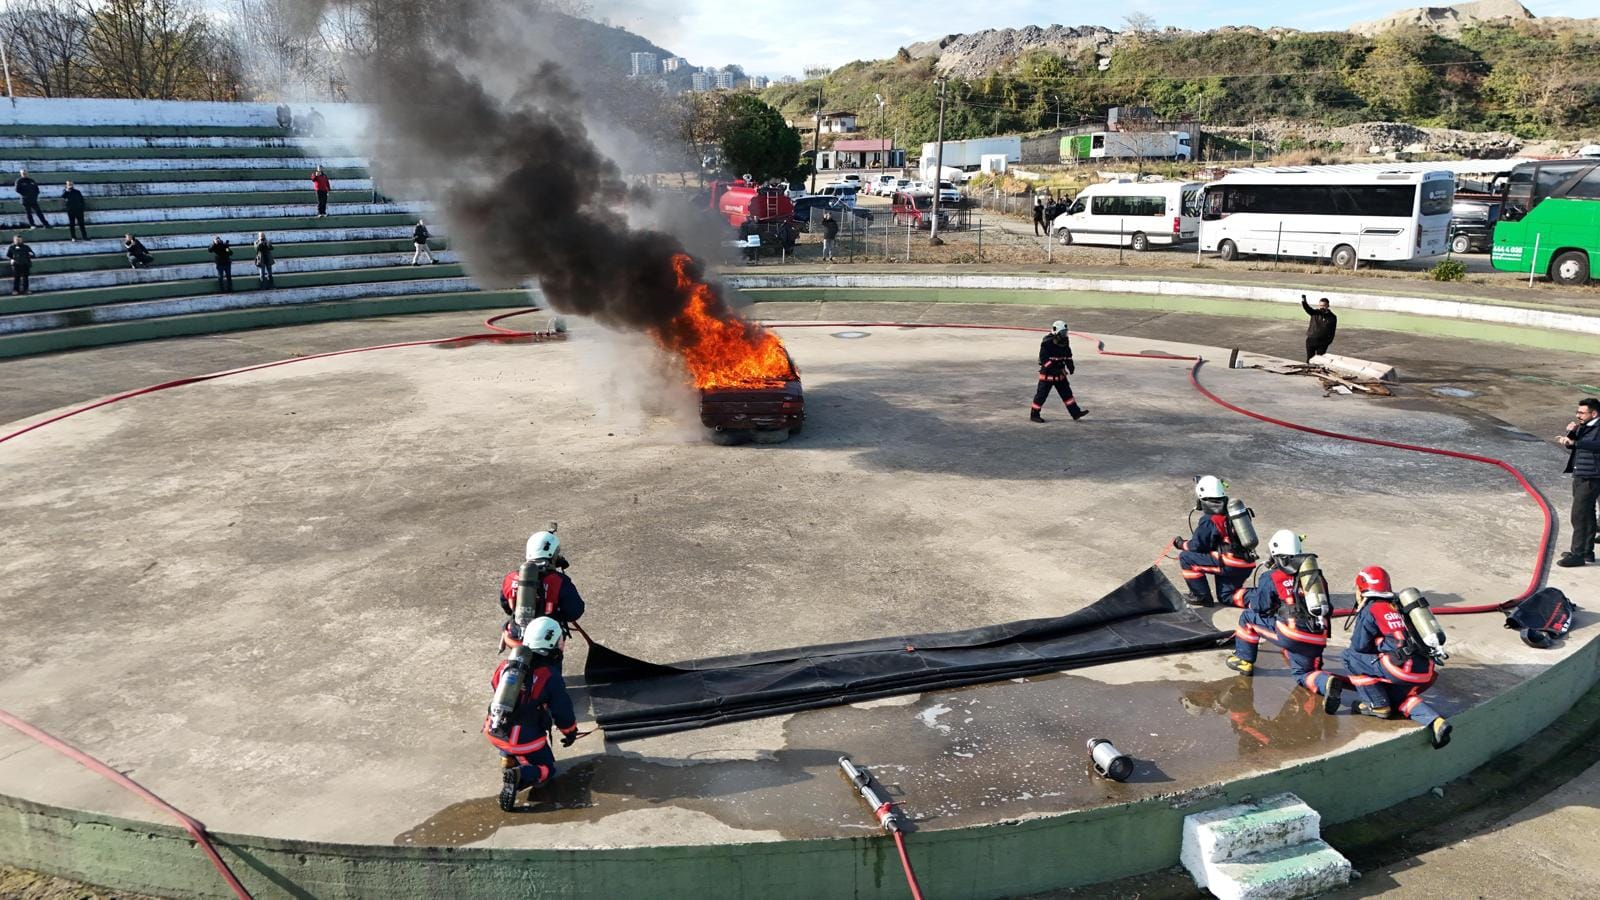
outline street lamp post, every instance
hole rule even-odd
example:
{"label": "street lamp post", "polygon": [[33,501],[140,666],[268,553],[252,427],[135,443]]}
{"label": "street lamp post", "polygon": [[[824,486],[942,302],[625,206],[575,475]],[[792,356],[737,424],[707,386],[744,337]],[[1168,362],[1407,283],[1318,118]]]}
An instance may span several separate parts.
{"label": "street lamp post", "polygon": [[943,130],[945,118],[946,90],[948,78],[935,79],[939,87],[939,97],[940,105],[936,139],[937,145],[935,163],[932,215],[930,223],[930,245],[938,246],[944,244],[938,235],[938,229],[940,210],[943,145]]}
{"label": "street lamp post", "polygon": [[884,126],[884,118],[886,101],[881,95],[875,93],[874,96],[878,104],[880,112],[879,134],[880,148],[880,175],[885,174],[889,148],[883,146]]}
{"label": "street lamp post", "polygon": [[823,93],[823,83],[820,77],[818,83],[813,139],[812,156],[813,172],[811,178],[809,192],[814,194],[816,190],[816,182],[819,159],[819,148]]}

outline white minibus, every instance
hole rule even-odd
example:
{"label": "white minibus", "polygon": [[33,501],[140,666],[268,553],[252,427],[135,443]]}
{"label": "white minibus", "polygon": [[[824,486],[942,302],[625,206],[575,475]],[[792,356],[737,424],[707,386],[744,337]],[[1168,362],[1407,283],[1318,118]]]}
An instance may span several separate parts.
{"label": "white minibus", "polygon": [[1169,245],[1196,240],[1202,184],[1179,182],[1151,183],[1113,183],[1090,185],[1080,192],[1066,212],[1053,219],[1049,231],[1064,245],[1073,243],[1121,245],[1141,252],[1155,245]]}

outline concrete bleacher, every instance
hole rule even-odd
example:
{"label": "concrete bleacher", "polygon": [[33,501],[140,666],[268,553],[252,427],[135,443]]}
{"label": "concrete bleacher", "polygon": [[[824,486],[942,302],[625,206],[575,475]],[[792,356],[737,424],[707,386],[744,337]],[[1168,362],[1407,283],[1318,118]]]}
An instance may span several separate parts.
{"label": "concrete bleacher", "polygon": [[[525,301],[520,291],[480,293],[432,220],[434,265],[412,266],[411,230],[425,207],[375,192],[366,159],[330,138],[295,136],[276,126],[272,105],[58,100],[28,100],[0,116],[0,241],[20,233],[36,253],[28,296],[12,296],[9,265],[0,281],[0,356],[177,333],[196,333],[203,318],[211,331],[284,323],[286,308],[305,320],[511,305]],[[29,229],[11,183],[23,167],[41,186],[40,200],[51,227]],[[68,179],[86,196],[89,240],[70,241],[61,193]],[[219,293],[208,246],[217,234],[234,244],[233,292]],[[275,288],[258,290],[252,245],[258,232],[265,232],[275,245]],[[309,174],[319,164],[334,182],[326,217],[318,218]],[[128,232],[138,237],[156,258],[150,268],[130,268],[121,241]],[[323,106],[331,121],[352,114],[353,107]]]}

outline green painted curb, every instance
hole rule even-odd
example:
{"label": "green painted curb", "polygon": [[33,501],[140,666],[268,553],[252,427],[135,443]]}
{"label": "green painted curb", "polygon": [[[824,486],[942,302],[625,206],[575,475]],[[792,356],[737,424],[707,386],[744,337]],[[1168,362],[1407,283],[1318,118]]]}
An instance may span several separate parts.
{"label": "green painted curb", "polygon": [[[1112,309],[1175,312],[1284,320],[1301,320],[1304,314],[1298,307],[1262,301],[1159,295],[1032,289],[920,288],[748,288],[741,291],[756,302],[927,302],[1030,305],[1048,307]],[[1600,353],[1600,336],[1551,331],[1522,326],[1392,312],[1346,309],[1340,311],[1341,325],[1416,334],[1444,336],[1547,349]]]}
{"label": "green painted curb", "polygon": [[[304,166],[289,168],[136,170],[100,172],[36,172],[30,169],[30,175],[43,186],[57,185],[69,180],[81,185],[100,183],[133,183],[282,180],[305,180],[309,186],[309,169]],[[364,168],[325,168],[325,172],[335,184],[342,179],[361,179],[370,177],[370,172]]]}
{"label": "green painted curb", "polygon": [[[248,205],[302,204],[316,202],[315,192],[307,178],[305,190],[248,192],[174,194],[152,194],[114,197],[86,197],[88,215],[92,216],[97,211],[154,208],[218,207]],[[374,194],[371,190],[337,190],[329,192],[330,203],[370,203]],[[42,197],[40,207],[46,213],[64,215],[64,201],[57,198]],[[23,217],[24,213],[20,200],[0,202],[0,216]]]}
{"label": "green painted curb", "polygon": [[0,336],[0,359],[106,345],[270,327],[279,327],[358,318],[514,307],[530,305],[526,291],[472,291],[342,300],[164,317]]}
{"label": "green painted curb", "polygon": [[[47,312],[152,300],[217,294],[216,278],[204,278],[110,287],[58,291],[7,297],[1,310],[6,313]],[[464,267],[454,262],[427,266],[396,265],[381,267],[280,274],[274,278],[277,289],[462,277],[465,273]],[[249,248],[238,248],[234,259],[233,272],[236,293],[253,293],[255,272]]]}
{"label": "green painted curb", "polygon": [[[413,253],[413,244],[409,238],[401,239],[351,241],[320,241],[281,243],[273,245],[276,260],[313,257],[386,253]],[[33,278],[48,275],[128,268],[126,254],[119,253],[56,257],[42,257],[35,260],[32,272]],[[212,262],[212,258],[205,248],[155,251],[157,272],[163,266]],[[429,240],[430,250],[447,250],[446,241]],[[236,253],[254,253],[249,246],[236,247]],[[252,257],[240,260],[249,264]]]}
{"label": "green painted curb", "polygon": [[[243,231],[312,230],[371,227],[414,226],[418,216],[409,213],[399,214],[337,215],[319,219],[314,216],[300,216],[195,220],[177,220],[96,225],[91,211],[87,229],[90,239],[119,239],[128,232],[141,237],[153,235],[234,233]],[[62,241],[71,238],[64,226],[57,227],[28,231],[24,229],[0,229],[0,233],[8,238],[12,234],[23,234],[26,241]]]}

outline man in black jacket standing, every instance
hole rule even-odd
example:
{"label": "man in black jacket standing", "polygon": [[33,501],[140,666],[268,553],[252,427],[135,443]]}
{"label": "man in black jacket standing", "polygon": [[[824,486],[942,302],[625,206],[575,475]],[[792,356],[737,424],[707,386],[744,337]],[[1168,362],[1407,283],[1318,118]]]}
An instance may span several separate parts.
{"label": "man in black jacket standing", "polygon": [[1328,298],[1322,298],[1315,310],[1307,302],[1306,295],[1302,295],[1302,307],[1310,318],[1306,340],[1306,353],[1308,361],[1313,357],[1327,352],[1334,339],[1337,325],[1337,316],[1330,311],[1330,304]]}
{"label": "man in black jacket standing", "polygon": [[19,176],[14,183],[14,189],[21,198],[23,207],[30,229],[34,227],[34,216],[37,215],[41,227],[50,227],[38,203],[38,198],[40,190],[38,183],[27,174],[27,169],[19,169]]}
{"label": "man in black jacket standing", "polygon": [[1600,399],[1586,398],[1579,401],[1573,422],[1568,425],[1565,435],[1558,440],[1559,445],[1570,450],[1569,458],[1564,471],[1573,475],[1573,504],[1570,517],[1573,532],[1569,551],[1555,563],[1563,567],[1578,567],[1595,560],[1594,547],[1597,524],[1597,504],[1600,500]]}
{"label": "man in black jacket standing", "polygon": [[7,248],[6,256],[11,262],[13,278],[13,294],[20,295],[29,293],[29,274],[31,270],[31,264],[35,254],[32,248],[23,241],[21,235],[14,235],[12,244]]}
{"label": "man in black jacket standing", "polygon": [[217,274],[219,292],[232,292],[233,288],[231,275],[232,253],[231,244],[220,236],[214,236],[214,240],[208,249],[209,254],[213,256]]}
{"label": "man in black jacket standing", "polygon": [[74,242],[80,239],[76,236],[81,232],[83,240],[88,240],[85,217],[86,203],[84,196],[74,185],[72,181],[65,181],[65,189],[62,195],[65,205],[69,226],[69,237]]}

